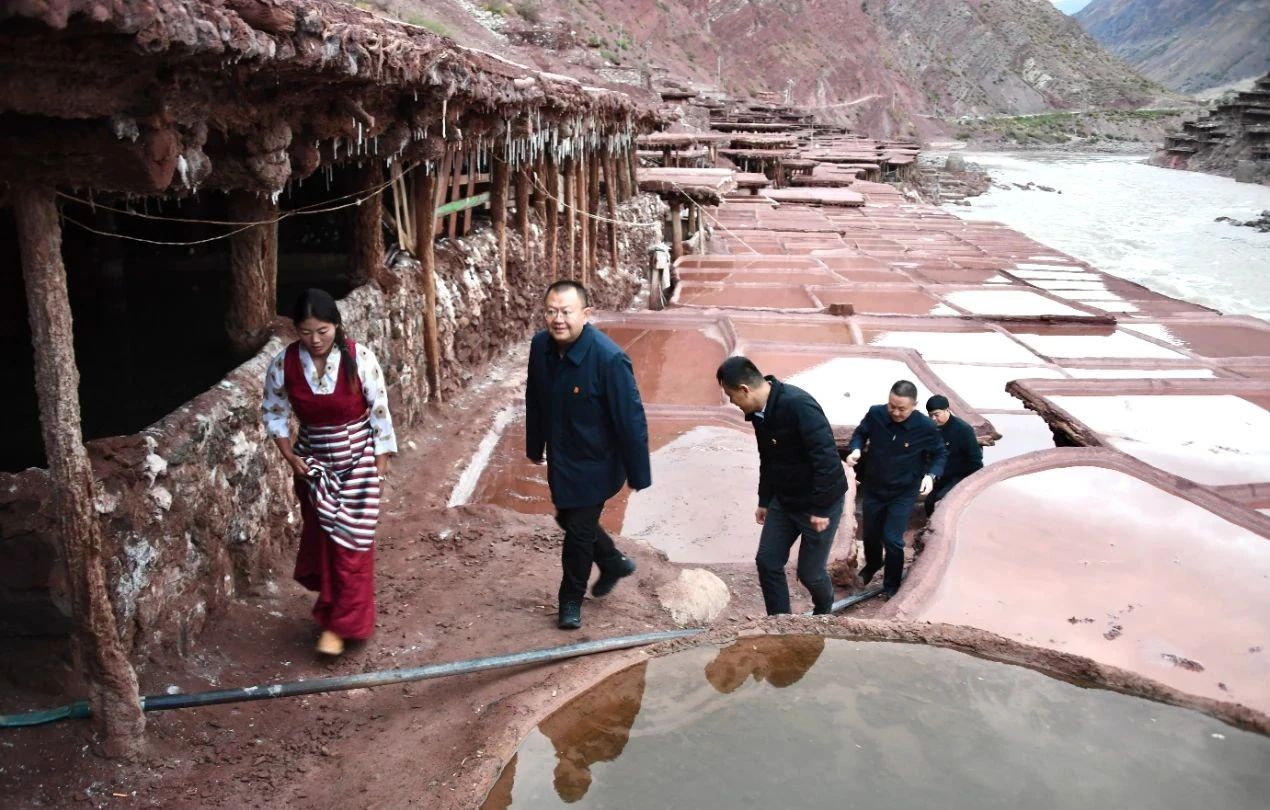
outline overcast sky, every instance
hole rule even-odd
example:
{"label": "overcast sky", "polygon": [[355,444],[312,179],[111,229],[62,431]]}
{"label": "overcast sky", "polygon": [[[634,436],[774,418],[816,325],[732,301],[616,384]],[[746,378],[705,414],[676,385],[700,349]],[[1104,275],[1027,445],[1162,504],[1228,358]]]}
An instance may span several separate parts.
{"label": "overcast sky", "polygon": [[1052,3],[1062,11],[1068,14],[1072,14],[1078,11],[1091,2],[1091,0],[1051,0]]}

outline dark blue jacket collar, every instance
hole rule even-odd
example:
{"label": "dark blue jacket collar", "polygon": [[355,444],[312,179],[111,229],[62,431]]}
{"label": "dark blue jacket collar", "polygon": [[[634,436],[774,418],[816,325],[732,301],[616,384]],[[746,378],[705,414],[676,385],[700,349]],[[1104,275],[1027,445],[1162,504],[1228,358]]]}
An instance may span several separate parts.
{"label": "dark blue jacket collar", "polygon": [[595,340],[595,329],[591,324],[587,323],[576,341],[570,345],[563,357],[567,359],[576,367],[581,366]]}

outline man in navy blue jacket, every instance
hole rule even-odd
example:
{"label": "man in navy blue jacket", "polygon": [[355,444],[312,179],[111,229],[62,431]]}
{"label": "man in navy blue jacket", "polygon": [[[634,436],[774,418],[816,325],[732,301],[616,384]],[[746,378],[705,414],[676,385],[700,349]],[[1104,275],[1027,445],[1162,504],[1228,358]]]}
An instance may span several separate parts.
{"label": "man in navy blue jacket", "polygon": [[863,536],[866,564],[859,574],[866,584],[885,565],[883,595],[888,598],[897,592],[902,580],[904,561],[904,533],[918,496],[929,494],[933,488],[933,481],[943,473],[948,450],[935,423],[926,415],[916,411],[917,388],[911,381],[901,380],[892,385],[887,404],[871,406],[851,438],[847,463],[853,467],[865,456],[859,478],[863,494]]}
{"label": "man in navy blue jacket", "polygon": [[606,596],[620,579],[635,572],[635,563],[624,556],[598,522],[606,502],[628,482],[634,491],[651,486],[647,423],[629,359],[613,341],[587,322],[591,311],[585,287],[565,279],[550,285],[543,302],[547,330],[537,333],[531,342],[526,389],[526,455],[532,462],[548,465],[548,479],[558,523],[564,531],[558,624],[563,630],[581,627],[581,605],[593,563],[601,572],[592,589],[593,597]]}
{"label": "man in navy blue jacket", "polygon": [[716,372],[717,380],[730,400],[753,426],[760,456],[760,467],[756,521],[763,526],[755,561],[768,616],[790,613],[790,601],[785,569],[793,543],[800,541],[796,576],[812,596],[815,614],[830,613],[834,594],[826,564],[843,511],[848,484],[830,425],[817,401],[807,392],[770,376],[764,377],[749,359],[734,355],[723,362]]}

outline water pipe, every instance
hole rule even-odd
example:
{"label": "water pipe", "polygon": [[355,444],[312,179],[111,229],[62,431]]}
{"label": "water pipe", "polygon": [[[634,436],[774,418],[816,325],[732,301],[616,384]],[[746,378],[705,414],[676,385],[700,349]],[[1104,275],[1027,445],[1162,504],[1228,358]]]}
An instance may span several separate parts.
{"label": "water pipe", "polygon": [[[193,693],[141,696],[142,710],[155,711],[268,699],[411,682],[511,667],[550,662],[688,637],[704,632],[700,628],[646,633],[529,651],[405,669],[387,670],[285,683],[262,685]],[[13,715],[0,715],[0,729],[41,725],[65,719],[87,718],[92,713],[88,701],[78,701],[65,706]]]}
{"label": "water pipe", "polygon": [[[879,587],[853,594],[842,599],[833,602],[830,609],[830,613],[837,613],[849,607],[877,596],[882,593],[883,587]],[[805,612],[803,616],[813,616],[814,612]]]}
{"label": "water pipe", "polygon": [[877,596],[883,592],[884,588],[880,586],[872,589],[860,592],[843,598],[834,602],[830,609],[830,613],[837,613],[849,607]]}

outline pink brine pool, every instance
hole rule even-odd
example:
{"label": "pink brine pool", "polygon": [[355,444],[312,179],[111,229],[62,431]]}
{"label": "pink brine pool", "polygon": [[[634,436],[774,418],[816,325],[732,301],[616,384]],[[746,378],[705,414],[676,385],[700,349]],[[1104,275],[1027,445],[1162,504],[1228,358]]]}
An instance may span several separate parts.
{"label": "pink brine pool", "polygon": [[1184,499],[1130,475],[1101,467],[1076,466],[1026,474],[990,485],[967,506],[955,522],[955,550],[932,596],[917,608],[921,619],[970,625],[1033,644],[1064,650],[1142,674],[1187,692],[1270,711],[1270,540]]}

